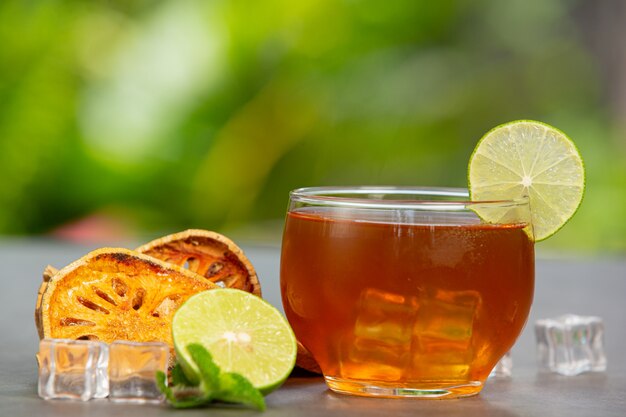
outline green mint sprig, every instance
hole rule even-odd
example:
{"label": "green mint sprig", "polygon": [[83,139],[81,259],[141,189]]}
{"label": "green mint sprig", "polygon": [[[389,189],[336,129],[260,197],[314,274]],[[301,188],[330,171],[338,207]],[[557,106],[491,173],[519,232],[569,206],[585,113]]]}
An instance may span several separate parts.
{"label": "green mint sprig", "polygon": [[187,346],[187,350],[198,369],[198,378],[199,382],[195,383],[189,380],[184,373],[180,364],[176,364],[172,371],[172,386],[167,386],[167,377],[164,372],[158,371],[156,377],[157,385],[159,389],[165,396],[168,402],[175,408],[189,408],[205,406],[216,401],[248,405],[262,411],[266,408],[264,398],[260,391],[253,386],[248,379],[238,373],[228,372],[222,372],[213,360],[211,355],[202,345],[193,343]]}

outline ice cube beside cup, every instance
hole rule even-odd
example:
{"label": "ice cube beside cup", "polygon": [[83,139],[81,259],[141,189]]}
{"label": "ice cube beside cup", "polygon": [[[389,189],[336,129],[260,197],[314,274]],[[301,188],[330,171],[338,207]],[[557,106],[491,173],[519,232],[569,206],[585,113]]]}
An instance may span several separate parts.
{"label": "ice cube beside cup", "polygon": [[601,317],[591,316],[581,316],[573,314],[567,314],[554,318],[538,319],[535,324],[535,333],[537,345],[537,355],[539,370],[545,372],[551,372],[567,376],[574,376],[586,372],[602,372],[606,370],[607,360],[604,348],[604,325]]}
{"label": "ice cube beside cup", "polygon": [[163,395],[157,387],[155,376],[157,371],[167,372],[170,351],[167,344],[160,342],[147,342],[115,341],[110,345],[109,366],[109,384],[110,388],[109,399],[114,402],[151,403],[157,403],[163,401]]}
{"label": "ice cube beside cup", "polygon": [[86,340],[54,339],[42,339],[40,343],[39,352],[37,356],[39,364],[38,395],[45,399],[70,399],[87,401],[93,398],[105,398],[109,395],[108,366],[109,348],[107,344],[102,342]]}

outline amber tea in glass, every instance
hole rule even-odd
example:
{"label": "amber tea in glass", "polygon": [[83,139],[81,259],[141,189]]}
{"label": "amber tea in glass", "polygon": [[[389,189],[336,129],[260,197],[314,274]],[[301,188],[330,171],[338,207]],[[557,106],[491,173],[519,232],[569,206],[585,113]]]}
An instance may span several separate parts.
{"label": "amber tea in glass", "polygon": [[[527,200],[470,202],[466,190],[386,187],[320,187],[296,190],[291,193],[283,239],[281,261],[281,290],[284,309],[298,339],[313,355],[319,364],[329,387],[336,392],[370,396],[434,398],[452,398],[478,394],[495,364],[514,344],[528,317],[534,290],[534,247]],[[482,218],[502,218],[499,223],[486,223]]]}

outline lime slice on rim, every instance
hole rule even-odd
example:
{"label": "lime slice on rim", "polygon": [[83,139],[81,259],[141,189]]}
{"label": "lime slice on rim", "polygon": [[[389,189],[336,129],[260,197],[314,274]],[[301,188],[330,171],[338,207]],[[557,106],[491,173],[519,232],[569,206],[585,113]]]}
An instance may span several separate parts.
{"label": "lime slice on rim", "polygon": [[235,372],[244,376],[258,389],[267,394],[282,384],[288,377],[295,364],[297,348],[296,339],[291,328],[286,320],[278,310],[262,299],[250,293],[234,289],[215,289],[196,294],[188,299],[175,313],[172,323],[173,340],[178,360],[181,364],[186,375],[192,380],[197,380],[198,371],[185,347],[191,343],[200,343],[211,353],[215,362],[223,372]]}
{"label": "lime slice on rim", "polygon": [[[530,204],[531,220],[536,241],[544,240],[559,230],[576,212],[583,197],[585,185],[584,163],[574,143],[560,130],[541,122],[526,120],[519,120],[498,126],[484,135],[478,143],[470,158],[468,169],[468,186],[471,200],[509,200],[528,196]],[[495,218],[483,218],[487,221],[499,221]]]}

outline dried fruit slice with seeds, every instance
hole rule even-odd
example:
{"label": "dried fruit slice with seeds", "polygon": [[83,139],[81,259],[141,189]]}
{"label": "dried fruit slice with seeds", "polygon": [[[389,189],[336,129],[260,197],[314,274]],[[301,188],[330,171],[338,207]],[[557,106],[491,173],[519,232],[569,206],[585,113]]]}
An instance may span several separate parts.
{"label": "dried fruit slice with seeds", "polygon": [[241,289],[261,297],[261,287],[256,273],[252,265],[243,252],[234,242],[219,233],[197,229],[192,229],[169,235],[152,241],[136,249],[137,252],[143,253],[170,263],[185,267],[205,277],[209,280],[223,287]]}
{"label": "dried fruit slice with seeds", "polygon": [[298,341],[297,344],[297,351],[296,366],[305,370],[313,373],[322,374],[321,369],[312,354]]}
{"label": "dried fruit slice with seeds", "polygon": [[171,320],[176,309],[192,295],[217,286],[193,272],[126,249],[103,248],[92,252],[53,274],[45,286],[39,307],[42,337],[99,340],[109,343],[115,340],[148,341],[163,341],[172,346],[171,331]]}
{"label": "dried fruit slice with seeds", "polygon": [[43,272],[43,279],[38,291],[35,313],[35,320],[38,333],[40,339],[44,338],[43,331],[41,313],[41,308],[42,304],[43,296],[47,288],[50,279],[59,271],[51,265],[47,265]]}

